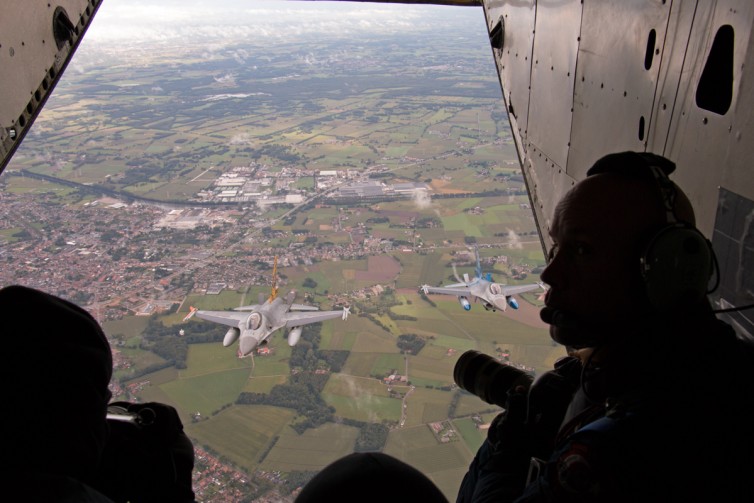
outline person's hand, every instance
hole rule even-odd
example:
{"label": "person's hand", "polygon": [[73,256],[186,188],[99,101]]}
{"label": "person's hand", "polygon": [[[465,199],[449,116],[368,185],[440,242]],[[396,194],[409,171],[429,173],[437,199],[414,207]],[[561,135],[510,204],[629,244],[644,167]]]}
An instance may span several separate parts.
{"label": "person's hand", "polygon": [[521,385],[508,392],[508,398],[505,411],[494,419],[488,432],[488,439],[494,451],[490,462],[494,463],[496,467],[507,469],[511,468],[527,470],[531,454],[530,438],[526,423],[527,413],[527,389]]}

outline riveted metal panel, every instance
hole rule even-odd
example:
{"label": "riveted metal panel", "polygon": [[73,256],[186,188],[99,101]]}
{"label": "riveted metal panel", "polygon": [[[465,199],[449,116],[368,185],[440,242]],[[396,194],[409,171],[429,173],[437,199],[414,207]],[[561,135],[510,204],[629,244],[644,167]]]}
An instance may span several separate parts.
{"label": "riveted metal panel", "polygon": [[558,2],[539,2],[537,10],[532,69],[529,114],[528,142],[534,144],[558,167],[566,167],[570,137],[572,114],[572,102],[576,69],[576,62],[579,44],[578,37],[581,23],[582,5],[580,0],[571,0]]}
{"label": "riveted metal panel", "polygon": [[4,168],[10,156],[23,138],[60,76],[102,0],[61,0],[53,1],[23,0],[3,3],[0,21],[0,97],[0,172]]}
{"label": "riveted metal panel", "polygon": [[526,151],[527,123],[528,124],[530,79],[536,12],[536,0],[528,0],[511,2],[507,0],[484,0],[484,10],[491,39],[492,50],[499,77],[513,137],[521,165],[538,229],[543,221],[542,205],[535,200],[539,194],[534,187],[532,177],[534,169]]}
{"label": "riveted metal panel", "polygon": [[[682,73],[664,153],[678,164],[678,170],[674,178],[689,196],[697,212],[697,225],[705,235],[710,236],[714,227],[719,187],[726,188],[750,200],[754,200],[754,169],[751,164],[754,157],[754,128],[751,120],[754,107],[754,86],[745,73],[754,67],[754,42],[751,36],[751,29],[754,22],[754,5],[745,0],[718,1],[712,7],[700,1],[691,30]],[[732,101],[729,110],[723,115],[698,107],[696,101],[696,91],[714,39],[720,26],[730,25],[734,32]]]}
{"label": "riveted metal panel", "polygon": [[653,104],[659,70],[661,66],[670,5],[659,0],[631,1],[617,0],[584,3],[573,105],[572,135],[567,170],[574,178],[581,179],[594,161],[607,153],[625,150],[643,151],[651,129]]}
{"label": "riveted metal panel", "polygon": [[[674,109],[678,100],[679,90],[680,86],[688,87],[690,80],[687,74],[684,79],[683,74],[689,47],[700,44],[699,40],[690,39],[690,34],[695,18],[706,19],[711,13],[711,4],[705,2],[699,6],[696,1],[675,1],[671,8],[665,40],[665,48],[662,67],[660,71],[653,113],[653,126],[650,132],[647,144],[647,151],[659,153],[664,153],[669,133],[674,124],[672,120]],[[685,93],[687,89],[682,89],[680,93]]]}
{"label": "riveted metal panel", "polygon": [[499,26],[503,31],[503,44],[501,50],[493,47],[493,54],[495,58],[511,126],[517,145],[522,147],[527,134],[527,117],[528,113],[532,47],[534,38],[535,9],[535,1],[505,2],[501,0],[486,1],[484,7],[490,33]]}
{"label": "riveted metal panel", "polygon": [[566,192],[575,184],[576,180],[569,176],[563,167],[559,166],[534,144],[530,143],[527,146],[527,156],[523,164],[532,207],[535,212],[535,217],[539,228],[542,245],[545,251],[553,245],[549,233],[555,205]]}

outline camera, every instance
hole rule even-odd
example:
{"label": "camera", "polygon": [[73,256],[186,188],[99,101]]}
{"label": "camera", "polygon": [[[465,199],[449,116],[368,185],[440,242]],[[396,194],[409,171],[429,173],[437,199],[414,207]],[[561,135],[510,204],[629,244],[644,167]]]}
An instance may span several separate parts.
{"label": "camera", "polygon": [[110,404],[107,409],[106,420],[113,422],[119,422],[132,424],[140,427],[152,425],[156,418],[156,412],[151,408],[145,407],[135,411],[130,411],[128,408],[121,405]]}
{"label": "camera", "polygon": [[[526,398],[522,417],[530,453],[535,457],[546,459],[554,446],[555,438],[570,402],[580,385],[581,364],[578,359],[570,356],[564,357],[555,362],[554,369],[544,373],[535,380],[530,374],[513,366],[504,364],[489,356],[474,350],[470,350],[461,355],[454,368],[454,380],[459,387],[472,393],[488,403],[507,408],[509,395],[515,391],[526,393]],[[489,433],[495,438],[496,432],[492,428]]]}
{"label": "camera", "polygon": [[533,381],[533,376],[526,372],[515,367],[500,362],[490,356],[475,350],[469,350],[461,355],[454,368],[453,375],[455,383],[462,389],[474,394],[487,403],[505,407],[508,397],[508,392],[520,386],[528,391]]}
{"label": "camera", "polygon": [[98,472],[91,485],[116,503],[193,502],[194,496],[191,479],[194,462],[193,445],[183,430],[183,426],[177,411],[171,406],[155,402],[140,404],[124,402],[114,402],[107,406],[107,419],[110,435],[102,453]]}

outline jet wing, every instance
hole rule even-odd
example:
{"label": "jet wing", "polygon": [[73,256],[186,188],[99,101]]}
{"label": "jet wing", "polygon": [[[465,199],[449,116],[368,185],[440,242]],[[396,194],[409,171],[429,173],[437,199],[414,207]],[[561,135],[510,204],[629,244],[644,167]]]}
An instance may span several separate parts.
{"label": "jet wing", "polygon": [[200,310],[196,312],[196,316],[202,319],[232,327],[238,327],[240,321],[244,321],[249,317],[249,313],[226,311],[204,311]]}
{"label": "jet wing", "polygon": [[290,311],[319,311],[319,308],[315,306],[306,305],[300,304],[292,304],[289,308]]}
{"label": "jet wing", "polygon": [[287,312],[284,316],[286,322],[285,327],[291,328],[308,324],[315,323],[337,318],[345,318],[347,315],[344,310],[339,310],[337,311],[298,312]]}
{"label": "jet wing", "polygon": [[463,296],[467,297],[473,295],[469,287],[462,285],[457,286],[435,287],[428,287],[423,290],[427,293],[459,296]]}
{"label": "jet wing", "polygon": [[516,294],[519,294],[539,289],[542,287],[538,284],[528,284],[526,285],[504,286],[502,287],[504,295],[508,296]]}

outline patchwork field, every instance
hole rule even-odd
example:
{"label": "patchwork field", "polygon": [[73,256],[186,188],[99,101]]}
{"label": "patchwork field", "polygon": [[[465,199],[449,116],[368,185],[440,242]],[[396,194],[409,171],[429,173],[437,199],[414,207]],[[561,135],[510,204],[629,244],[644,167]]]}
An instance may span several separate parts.
{"label": "patchwork field", "polygon": [[259,467],[268,470],[279,470],[285,472],[296,470],[316,471],[320,470],[333,461],[352,452],[359,429],[350,426],[328,423],[317,428],[308,430],[300,435],[288,427],[281,428],[278,439]]}
{"label": "patchwork field", "polygon": [[163,392],[170,396],[173,402],[180,404],[180,409],[190,413],[198,412],[205,416],[209,415],[224,405],[234,402],[245,385],[249,375],[249,369],[245,368],[224,371],[178,379],[160,386]]}
{"label": "patchwork field", "polygon": [[251,406],[234,406],[225,410],[208,420],[190,424],[185,424],[185,429],[188,435],[201,445],[206,445],[228,457],[232,462],[250,472],[254,471],[257,467],[259,462],[258,458],[269,445],[273,438],[287,428],[287,424],[294,417],[294,412],[289,409],[260,405]]}
{"label": "patchwork field", "polygon": [[440,489],[450,501],[454,501],[461,482],[473,455],[464,442],[456,441],[443,444],[439,443],[426,425],[391,431],[386,448],[384,452],[404,461],[417,468],[429,477]]}

